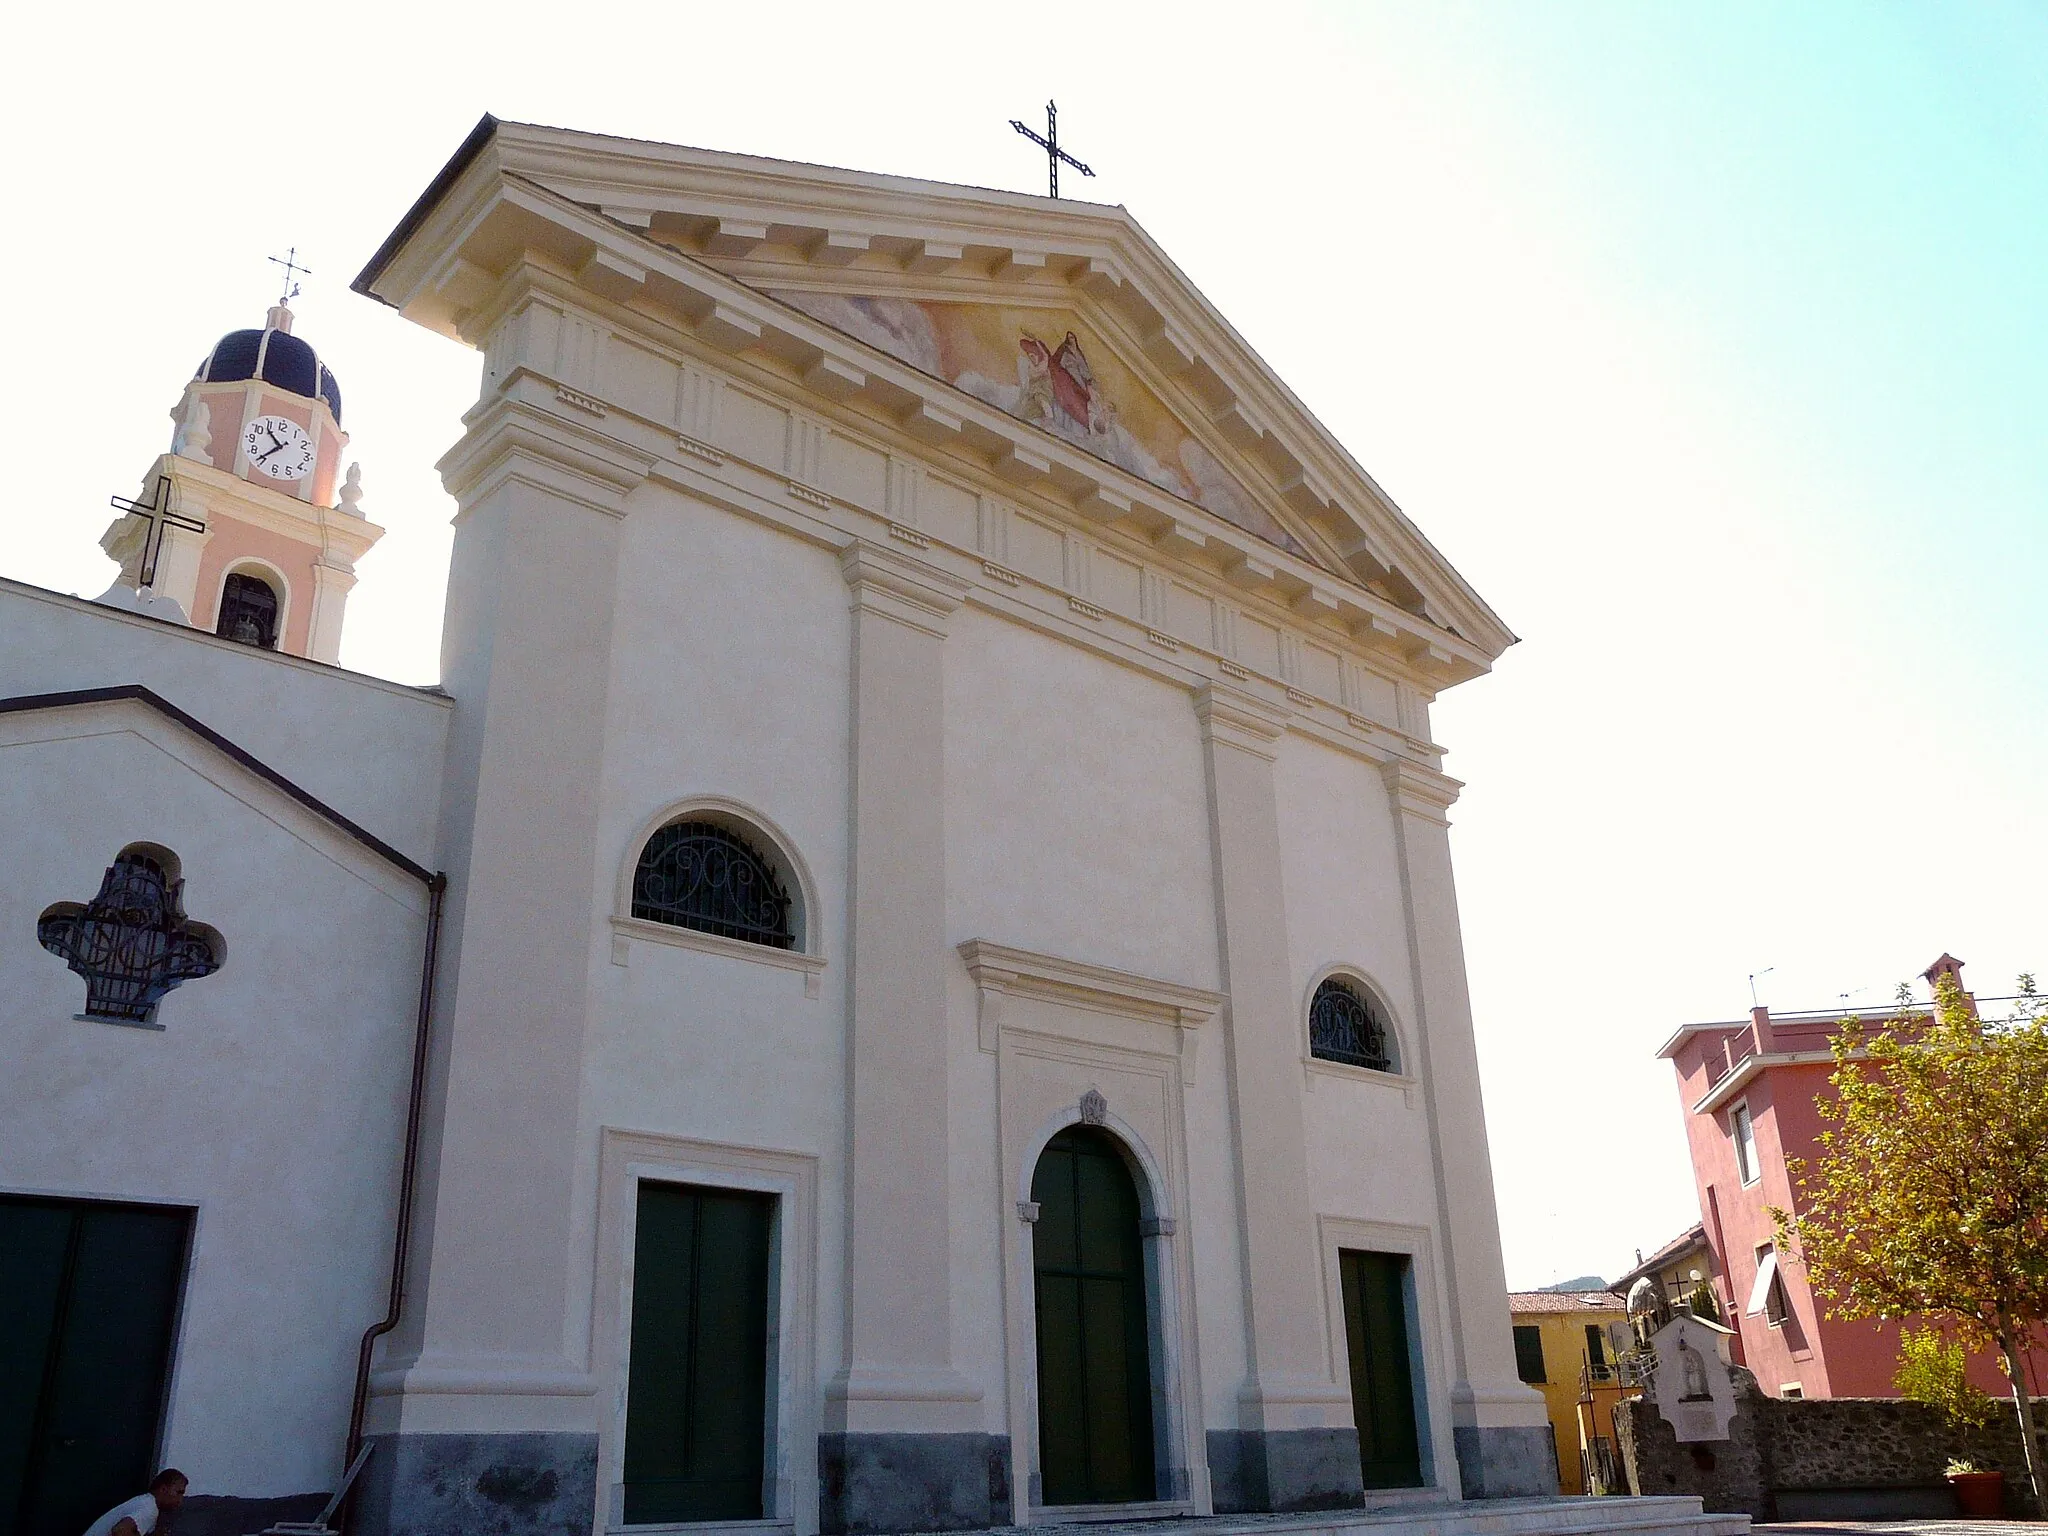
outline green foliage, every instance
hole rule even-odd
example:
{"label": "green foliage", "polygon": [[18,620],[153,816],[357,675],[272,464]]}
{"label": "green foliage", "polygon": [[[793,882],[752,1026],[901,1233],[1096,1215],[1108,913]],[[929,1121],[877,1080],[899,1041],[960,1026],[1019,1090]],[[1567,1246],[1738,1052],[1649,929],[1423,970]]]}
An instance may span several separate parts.
{"label": "green foliage", "polygon": [[[2020,1354],[2048,1326],[2048,1009],[2024,976],[2020,1006],[2008,1021],[1982,1022],[1950,980],[1941,982],[1932,1014],[1904,1019],[1905,1029],[1867,1035],[1852,1017],[1833,1041],[1832,1097],[1821,1096],[1818,1166],[1790,1160],[1800,1212],[1772,1209],[1780,1245],[1805,1263],[1814,1291],[1830,1300],[1833,1317],[1944,1317],[1969,1346],[1996,1349],[2011,1383],[2038,1511],[2048,1519],[2048,1452],[2039,1445]],[[1911,1005],[1902,987],[1901,1014]]]}
{"label": "green foliage", "polygon": [[1944,983],[1932,1013],[1917,1031],[1868,1035],[1850,1018],[1833,1042],[1832,1096],[1816,1105],[1824,1122],[1817,1168],[1795,1159],[1790,1166],[1802,1209],[1797,1216],[1774,1208],[1781,1243],[1803,1259],[1816,1292],[1830,1299],[1835,1317],[1947,1316],[1971,1346],[1995,1347],[2048,1318],[2048,1014],[2030,999],[2012,1022],[1981,1024],[1953,986]]}
{"label": "green foliage", "polygon": [[1937,1407],[1956,1429],[1973,1429],[1988,1424],[1996,1408],[1991,1398],[1966,1380],[1967,1349],[1934,1327],[1908,1328],[1901,1334],[1899,1364],[1893,1383],[1903,1397]]}
{"label": "green foliage", "polygon": [[1705,1320],[1718,1323],[1722,1321],[1720,1305],[1709,1282],[1703,1279],[1695,1286],[1686,1299],[1686,1305],[1693,1314]]}

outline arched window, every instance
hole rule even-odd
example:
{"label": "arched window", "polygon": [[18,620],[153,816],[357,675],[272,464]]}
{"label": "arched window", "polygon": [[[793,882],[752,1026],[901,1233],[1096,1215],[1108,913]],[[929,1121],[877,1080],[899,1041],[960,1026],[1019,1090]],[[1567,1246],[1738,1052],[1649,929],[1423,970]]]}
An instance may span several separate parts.
{"label": "arched window", "polygon": [[781,949],[794,949],[797,941],[792,898],[774,863],[739,833],[716,822],[693,817],[658,828],[643,848],[633,879],[631,912],[634,918],[670,924],[724,937]]}
{"label": "arched window", "polygon": [[182,982],[213,974],[224,962],[222,935],[207,925],[189,921],[182,910],[183,885],[174,854],[150,844],[136,844],[122,850],[105,873],[100,889],[89,903],[57,902],[41,913],[36,933],[41,946],[62,958],[87,984],[87,1017],[134,1024],[147,1024],[158,1001]]}
{"label": "arched window", "polygon": [[226,577],[221,596],[216,632],[219,636],[262,648],[275,648],[277,641],[278,598],[271,585],[258,576],[235,571]]}
{"label": "arched window", "polygon": [[1392,1034],[1380,1005],[1364,988],[1335,976],[1320,983],[1310,1004],[1310,1053],[1317,1058],[1386,1073],[1396,1069],[1391,1049]]}

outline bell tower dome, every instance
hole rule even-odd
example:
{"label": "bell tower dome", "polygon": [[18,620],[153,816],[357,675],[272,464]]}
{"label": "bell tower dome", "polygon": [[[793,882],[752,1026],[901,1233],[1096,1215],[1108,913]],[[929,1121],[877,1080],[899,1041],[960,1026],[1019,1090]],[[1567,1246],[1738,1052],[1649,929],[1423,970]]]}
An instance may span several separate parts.
{"label": "bell tower dome", "polygon": [[293,312],[282,303],[270,308],[263,327],[231,331],[207,352],[171,415],[177,425],[170,451],[160,456],[144,478],[137,510],[114,521],[100,543],[121,565],[121,575],[101,601],[178,619],[238,641],[331,663],[338,657],[345,597],[355,582],[354,564],[384,533],[361,515],[359,467],[342,468],[349,439],[343,428],[339,382],[307,341],[293,333]]}

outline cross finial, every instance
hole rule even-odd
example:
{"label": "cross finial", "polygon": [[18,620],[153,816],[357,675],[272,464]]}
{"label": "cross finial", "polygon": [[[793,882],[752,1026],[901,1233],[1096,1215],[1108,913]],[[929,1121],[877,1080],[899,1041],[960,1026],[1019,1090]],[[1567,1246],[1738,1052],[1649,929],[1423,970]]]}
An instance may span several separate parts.
{"label": "cross finial", "polygon": [[295,279],[295,274],[312,275],[311,270],[296,262],[296,245],[289,249],[287,258],[268,257],[269,261],[284,268],[284,285],[279,303],[284,306],[300,293],[300,288]]}
{"label": "cross finial", "polygon": [[1049,167],[1049,196],[1055,199],[1059,198],[1058,183],[1059,166],[1062,161],[1090,179],[1095,174],[1089,166],[1081,162],[1059,147],[1057,135],[1057,107],[1050,99],[1046,105],[1048,127],[1046,135],[1042,136],[1022,121],[1013,119],[1011,125],[1015,131],[1031,140],[1047,152]]}

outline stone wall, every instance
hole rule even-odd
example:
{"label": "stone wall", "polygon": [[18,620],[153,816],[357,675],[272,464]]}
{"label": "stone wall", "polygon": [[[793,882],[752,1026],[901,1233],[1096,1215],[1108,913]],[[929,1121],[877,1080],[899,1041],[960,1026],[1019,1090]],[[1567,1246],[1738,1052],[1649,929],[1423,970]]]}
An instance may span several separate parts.
{"label": "stone wall", "polygon": [[[1762,1393],[1750,1372],[1736,1367],[1737,1411],[1728,1441],[1681,1444],[1650,1400],[1625,1401],[1616,1408],[1616,1428],[1631,1493],[1698,1495],[1709,1512],[1744,1512],[1759,1520],[1938,1517],[1954,1514],[1943,1471],[1951,1457],[1967,1457],[1983,1468],[2005,1472],[2007,1513],[2018,1518],[2033,1513],[2017,1419],[2006,1401],[1984,1429],[1959,1434],[1928,1405],[1892,1399],[1774,1399]],[[2035,1413],[2048,1423],[2048,1398],[2036,1400]]]}

